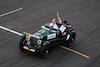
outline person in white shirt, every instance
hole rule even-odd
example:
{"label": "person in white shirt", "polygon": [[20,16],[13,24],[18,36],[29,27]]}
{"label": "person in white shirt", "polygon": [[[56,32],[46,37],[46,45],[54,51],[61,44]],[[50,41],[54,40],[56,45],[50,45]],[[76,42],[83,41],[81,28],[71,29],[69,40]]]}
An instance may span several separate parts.
{"label": "person in white shirt", "polygon": [[66,26],[67,21],[61,21],[61,17],[60,19],[59,14],[57,11],[57,17],[59,21],[60,24],[62,24],[60,28],[59,29],[62,33],[63,36],[66,36],[68,31],[67,28],[67,24]]}
{"label": "person in white shirt", "polygon": [[58,27],[56,23],[56,19],[54,19],[56,18],[52,19],[52,23],[50,23],[50,27],[53,27],[54,29],[58,29]]}

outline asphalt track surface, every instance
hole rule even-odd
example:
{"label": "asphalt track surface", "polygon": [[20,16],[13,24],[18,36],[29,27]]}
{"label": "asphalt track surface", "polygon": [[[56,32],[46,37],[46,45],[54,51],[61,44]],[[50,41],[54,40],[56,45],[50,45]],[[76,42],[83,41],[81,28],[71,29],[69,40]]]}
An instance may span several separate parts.
{"label": "asphalt track surface", "polygon": [[60,47],[55,47],[46,59],[40,59],[38,55],[32,53],[26,52],[21,52],[19,48],[19,42],[21,38],[20,36],[10,33],[1,29],[0,30],[0,67],[100,67],[100,0],[39,0],[41,1],[35,0],[1,0],[0,3],[0,15],[1,15],[10,11],[15,10],[19,8],[23,8],[23,10],[17,12],[1,17],[0,18],[0,26],[4,26],[11,29],[21,32],[35,33],[36,31],[40,29],[40,26],[48,22],[52,22],[50,21],[54,18],[58,18],[56,16],[56,12],[58,11],[62,20],[67,20],[72,26],[76,26],[76,28],[75,30],[77,34],[75,43],[73,46],[69,47],[85,54],[89,56],[90,58],[88,59],[72,52],[66,50]]}

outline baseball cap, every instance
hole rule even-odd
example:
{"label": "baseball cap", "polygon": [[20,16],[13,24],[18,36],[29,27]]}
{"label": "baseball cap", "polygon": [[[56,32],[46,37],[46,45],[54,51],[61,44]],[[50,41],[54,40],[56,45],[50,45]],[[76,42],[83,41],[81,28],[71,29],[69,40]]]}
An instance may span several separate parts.
{"label": "baseball cap", "polygon": [[61,22],[67,24],[67,21],[65,20]]}

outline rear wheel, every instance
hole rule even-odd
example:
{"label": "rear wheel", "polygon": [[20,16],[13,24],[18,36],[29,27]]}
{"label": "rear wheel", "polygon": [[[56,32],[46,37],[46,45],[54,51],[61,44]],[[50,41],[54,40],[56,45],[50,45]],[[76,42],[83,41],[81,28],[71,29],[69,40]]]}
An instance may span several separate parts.
{"label": "rear wheel", "polygon": [[47,57],[49,53],[49,51],[50,51],[48,47],[44,46],[46,47],[42,47],[40,50],[40,56],[42,59]]}
{"label": "rear wheel", "polygon": [[22,37],[21,41],[20,39],[19,47],[22,52],[24,50],[23,46],[25,46],[26,40],[25,41],[26,37]]}
{"label": "rear wheel", "polygon": [[67,42],[68,46],[72,46],[74,44],[76,33],[72,33],[70,36],[68,41]]}

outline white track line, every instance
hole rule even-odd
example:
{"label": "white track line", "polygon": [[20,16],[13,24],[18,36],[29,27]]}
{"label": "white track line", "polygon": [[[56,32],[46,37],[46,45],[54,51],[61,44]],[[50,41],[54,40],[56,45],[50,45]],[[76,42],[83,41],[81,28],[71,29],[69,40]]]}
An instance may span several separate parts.
{"label": "white track line", "polygon": [[2,26],[0,26],[0,28],[9,32],[16,34],[20,36],[24,35],[20,33],[15,31]]}
{"label": "white track line", "polygon": [[0,16],[1,17],[11,14],[18,11],[22,10],[24,8],[21,8],[14,10],[3,14],[1,15]]}

